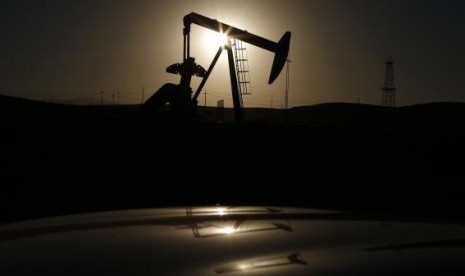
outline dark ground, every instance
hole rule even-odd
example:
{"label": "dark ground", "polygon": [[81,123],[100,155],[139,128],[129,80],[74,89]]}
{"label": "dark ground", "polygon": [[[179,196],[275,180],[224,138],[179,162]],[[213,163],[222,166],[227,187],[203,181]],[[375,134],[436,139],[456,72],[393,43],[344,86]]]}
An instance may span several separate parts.
{"label": "dark ground", "polygon": [[[365,105],[331,104],[290,109],[287,125],[282,124],[282,111],[258,109],[246,110],[247,124],[221,123],[200,119],[188,121],[175,119],[165,113],[146,114],[133,106],[109,107],[76,107],[35,102],[6,97],[0,97],[1,134],[0,181],[0,222],[6,222],[21,219],[63,214],[129,208],[196,205],[235,204],[280,205],[362,210],[366,211],[465,219],[463,186],[465,143],[465,104],[451,103],[439,103],[398,108],[385,108]],[[200,115],[213,114],[213,110],[200,110]]]}

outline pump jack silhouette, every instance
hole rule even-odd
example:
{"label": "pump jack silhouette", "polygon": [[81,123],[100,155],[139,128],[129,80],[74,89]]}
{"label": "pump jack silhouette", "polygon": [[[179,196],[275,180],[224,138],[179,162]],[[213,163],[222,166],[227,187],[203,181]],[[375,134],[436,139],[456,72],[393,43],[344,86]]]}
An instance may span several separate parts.
{"label": "pump jack silhouette", "polygon": [[[165,70],[169,73],[181,75],[180,83],[177,85],[170,83],[165,84],[144,103],[144,107],[148,110],[155,110],[169,102],[171,110],[182,116],[190,116],[196,114],[197,104],[197,99],[220,56],[222,51],[226,49],[228,56],[229,69],[235,121],[243,121],[243,111],[240,102],[240,98],[237,77],[235,69],[234,55],[232,49],[231,40],[236,39],[275,53],[268,84],[272,84],[279,75],[285,64],[288,55],[291,35],[291,32],[286,32],[277,43],[229,25],[196,13],[191,13],[184,16],[183,43],[183,62],[171,65]],[[212,62],[207,70],[195,63],[195,58],[190,56],[190,36],[191,24],[196,24],[211,30],[225,34],[228,39],[224,46],[220,46]],[[194,94],[190,85],[192,76],[202,77],[202,80]]]}

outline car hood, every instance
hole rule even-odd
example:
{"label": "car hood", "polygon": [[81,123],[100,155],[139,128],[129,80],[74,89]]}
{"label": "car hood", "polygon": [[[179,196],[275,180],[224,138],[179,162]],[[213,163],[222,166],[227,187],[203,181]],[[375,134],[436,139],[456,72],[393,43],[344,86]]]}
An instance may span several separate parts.
{"label": "car hood", "polygon": [[465,225],[460,222],[433,220],[310,209],[271,207],[237,207],[213,206],[209,207],[167,208],[120,211],[67,216],[22,222],[0,226],[0,275],[28,275],[39,272],[46,275],[372,275],[464,275],[465,237]]}

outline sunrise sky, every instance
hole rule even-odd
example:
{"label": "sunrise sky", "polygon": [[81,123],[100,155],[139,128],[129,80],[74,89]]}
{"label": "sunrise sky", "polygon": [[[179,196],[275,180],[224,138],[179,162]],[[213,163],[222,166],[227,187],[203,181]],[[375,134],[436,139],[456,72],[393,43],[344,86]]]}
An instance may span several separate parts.
{"label": "sunrise sky", "polygon": [[[110,104],[112,92],[120,91],[120,103],[140,103],[144,86],[146,99],[167,82],[178,83],[180,77],[164,72],[167,66],[182,61],[182,17],[192,11],[248,31],[277,42],[286,31],[292,31],[289,106],[307,105],[328,102],[359,102],[379,105],[385,70],[384,59],[392,54],[394,61],[394,71],[398,103],[404,105],[437,101],[465,101],[465,70],[463,64],[465,60],[465,2],[458,0],[431,1],[427,0],[280,0],[242,0],[228,1],[198,0],[194,1],[166,0],[65,0],[5,0],[0,2],[0,24],[2,40],[0,47],[0,94],[43,100],[99,103],[101,88],[105,90],[105,102]],[[252,95],[244,97],[245,106],[272,107],[282,107],[285,88],[285,71],[272,86],[267,83],[274,54],[249,45],[248,52],[251,77]],[[216,105],[216,100],[225,99],[226,106],[232,103],[225,52],[206,85],[208,105]],[[216,51],[206,39],[210,31],[194,25],[191,34],[191,54],[197,62],[207,69]],[[200,81],[196,78],[192,84],[194,91]],[[204,98],[202,94],[199,103],[203,105]]]}

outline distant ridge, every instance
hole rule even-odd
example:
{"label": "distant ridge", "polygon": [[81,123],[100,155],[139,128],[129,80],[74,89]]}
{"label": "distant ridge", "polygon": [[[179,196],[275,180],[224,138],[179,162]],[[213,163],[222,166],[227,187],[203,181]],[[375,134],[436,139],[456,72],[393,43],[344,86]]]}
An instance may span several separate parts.
{"label": "distant ridge", "polygon": [[65,104],[74,105],[100,105],[100,99],[99,99],[92,97],[76,97],[78,98],[66,99],[58,99],[53,101],[53,102]]}
{"label": "distant ridge", "polygon": [[8,104],[26,104],[24,105],[31,104],[52,104],[52,103],[44,101],[28,99],[26,98],[17,97],[4,95],[0,95],[0,103],[1,105]]}
{"label": "distant ridge", "polygon": [[[294,107],[288,110],[287,124],[316,126],[371,129],[392,129],[414,127],[418,128],[437,127],[444,127],[461,128],[465,126],[465,103],[453,102],[437,102],[405,106],[394,108],[373,105],[335,102],[306,106]],[[78,105],[40,101],[8,96],[0,95],[0,112],[4,114],[22,114],[26,112],[30,115],[35,112],[42,114],[66,113],[70,112],[77,116],[81,113],[85,113],[102,110],[100,105]],[[246,121],[267,124],[284,124],[284,110],[280,109],[260,108],[245,108]],[[124,105],[118,106],[106,105],[104,111],[110,114],[116,109],[126,108],[128,112],[140,110],[140,105]],[[214,119],[215,107],[199,107],[199,115],[207,114]],[[227,108],[225,112],[228,120],[232,120],[232,110]]]}
{"label": "distant ridge", "polygon": [[451,102],[434,102],[432,103],[418,104],[394,108],[364,104],[342,103],[328,103],[309,106],[295,107],[289,110],[289,121],[298,124],[302,124],[334,126],[345,126],[367,128],[379,127],[384,128],[396,128],[411,125],[417,126],[426,125],[432,126],[442,124],[448,125],[457,124],[463,124],[465,121],[465,103]]}

